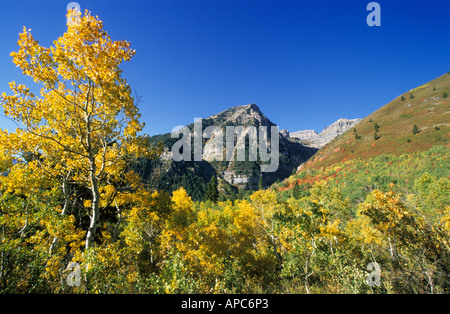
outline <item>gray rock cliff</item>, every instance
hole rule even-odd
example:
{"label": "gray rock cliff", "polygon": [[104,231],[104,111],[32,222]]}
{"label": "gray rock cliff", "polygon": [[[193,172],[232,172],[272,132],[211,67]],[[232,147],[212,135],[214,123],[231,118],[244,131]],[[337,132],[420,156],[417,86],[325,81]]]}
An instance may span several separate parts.
{"label": "gray rock cliff", "polygon": [[301,143],[306,146],[315,148],[319,149],[321,148],[333,140],[333,139],[349,130],[363,119],[339,119],[339,120],[327,127],[319,134],[313,130],[307,130],[290,133],[290,137],[296,139]]}

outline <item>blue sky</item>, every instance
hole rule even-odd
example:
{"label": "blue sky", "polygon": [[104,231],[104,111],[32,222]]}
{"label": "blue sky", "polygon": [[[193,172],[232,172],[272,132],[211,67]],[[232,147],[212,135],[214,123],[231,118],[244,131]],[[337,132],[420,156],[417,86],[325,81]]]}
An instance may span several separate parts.
{"label": "blue sky", "polygon": [[[377,1],[381,7],[381,27],[369,27],[366,23],[368,0],[329,0],[325,1],[277,0],[169,0],[128,1],[78,0],[82,10],[87,9],[104,21],[105,28],[114,40],[128,39],[138,54],[123,67],[125,78],[142,99],[140,106],[143,120],[146,124],[145,132],[152,135],[171,131],[175,126],[191,124],[196,117],[206,117],[234,106],[256,103],[267,116],[282,129],[293,131],[312,128],[318,131],[340,118],[363,118],[399,95],[450,71],[450,0]],[[18,34],[25,24],[44,47],[49,45],[66,31],[65,16],[68,0],[38,1],[2,1],[2,18],[0,22],[0,92],[9,92],[8,81],[30,83],[12,63],[10,52],[17,51]],[[0,115],[0,128],[14,130],[12,123]]]}

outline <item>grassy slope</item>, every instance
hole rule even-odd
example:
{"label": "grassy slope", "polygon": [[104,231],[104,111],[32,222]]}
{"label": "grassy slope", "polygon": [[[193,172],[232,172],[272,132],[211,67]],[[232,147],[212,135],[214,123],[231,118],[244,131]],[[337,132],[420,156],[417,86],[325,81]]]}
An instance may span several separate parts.
{"label": "grassy slope", "polygon": [[[391,154],[382,155],[366,159],[356,158],[321,169],[310,168],[300,171],[283,182],[272,187],[286,198],[293,197],[298,198],[308,195],[308,190],[319,181],[325,180],[333,187],[337,187],[345,197],[349,199],[355,211],[358,203],[363,201],[373,189],[389,190],[389,184],[394,183],[396,192],[404,194],[416,193],[415,184],[425,173],[435,178],[450,178],[450,147],[439,145],[424,151],[404,154],[398,156]],[[445,191],[439,191],[438,194],[449,193]],[[293,191],[294,187],[298,190]]]}
{"label": "grassy slope", "polygon": [[[355,133],[353,129],[338,137],[323,148],[306,164],[306,168],[315,168],[326,167],[339,162],[355,158],[365,159],[388,153],[397,155],[426,150],[435,145],[450,145],[450,74],[446,74],[410,91],[406,92],[364,119],[355,127],[360,138],[355,140]],[[376,122],[379,126],[379,140],[374,139],[374,126]],[[413,136],[413,125],[419,126],[420,132]],[[448,97],[444,98],[444,93],[448,93]],[[410,98],[411,93],[415,98]],[[438,126],[439,130],[434,127]]]}

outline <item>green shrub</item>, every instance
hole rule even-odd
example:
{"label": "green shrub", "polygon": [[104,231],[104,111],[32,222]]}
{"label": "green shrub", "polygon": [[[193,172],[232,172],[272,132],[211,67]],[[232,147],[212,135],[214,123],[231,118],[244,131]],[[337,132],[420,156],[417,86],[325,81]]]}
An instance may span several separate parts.
{"label": "green shrub", "polygon": [[379,139],[380,138],[382,137],[378,134],[377,130],[374,134],[374,139],[375,141]]}

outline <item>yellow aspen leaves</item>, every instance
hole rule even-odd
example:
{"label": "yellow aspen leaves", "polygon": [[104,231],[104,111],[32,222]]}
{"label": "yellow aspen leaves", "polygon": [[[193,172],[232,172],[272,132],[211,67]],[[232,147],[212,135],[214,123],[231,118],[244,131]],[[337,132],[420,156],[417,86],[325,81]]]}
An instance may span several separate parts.
{"label": "yellow aspen leaves", "polygon": [[[126,167],[136,159],[142,157],[155,157],[161,149],[154,149],[149,145],[148,137],[138,135],[144,126],[139,121],[140,115],[131,94],[131,88],[123,77],[119,67],[123,61],[130,61],[136,52],[127,41],[113,41],[104,29],[102,21],[86,12],[77,23],[72,23],[65,34],[56,40],[50,48],[41,46],[28,29],[24,28],[18,39],[19,51],[11,53],[14,64],[41,86],[40,96],[34,95],[26,85],[10,82],[11,95],[3,94],[2,106],[6,115],[25,126],[14,133],[2,133],[0,139],[3,151],[7,151],[11,155],[20,156],[27,152],[35,162],[23,167],[34,165],[36,172],[48,179],[64,180],[91,190],[91,197],[84,196],[83,205],[90,208],[91,221],[86,238],[86,247],[92,246],[102,209],[110,205],[118,194],[114,186],[123,185],[134,191],[139,187],[139,177]],[[66,208],[75,202],[74,197],[64,190]],[[60,181],[61,188],[66,183]]]}
{"label": "yellow aspen leaves", "polygon": [[402,225],[402,221],[408,219],[410,215],[400,198],[400,195],[392,191],[389,191],[385,193],[375,189],[368,197],[365,203],[362,204],[361,210],[361,214],[368,216],[377,224],[377,228],[384,233],[388,234],[392,234],[397,226]]}

